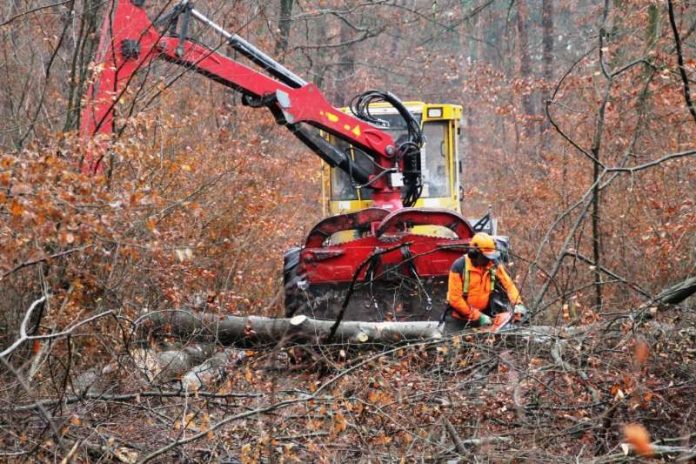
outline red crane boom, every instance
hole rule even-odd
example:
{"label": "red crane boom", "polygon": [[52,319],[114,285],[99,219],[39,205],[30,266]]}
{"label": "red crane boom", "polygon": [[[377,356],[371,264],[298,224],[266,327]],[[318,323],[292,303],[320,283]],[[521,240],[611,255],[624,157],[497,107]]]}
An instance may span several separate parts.
{"label": "red crane boom", "polygon": [[[159,58],[178,64],[242,93],[244,102],[252,106],[269,108],[276,119],[330,165],[344,170],[359,184],[373,191],[373,207],[362,211],[327,218],[312,229],[303,247],[290,251],[285,258],[286,304],[288,315],[300,310],[319,317],[334,317],[340,307],[335,303],[347,295],[340,306],[344,311],[356,285],[373,288],[375,280],[389,282],[389,289],[397,288],[404,305],[415,306],[405,313],[412,318],[425,319],[440,316],[430,312],[434,295],[429,288],[436,287],[440,297],[451,263],[459,256],[473,234],[470,224],[455,211],[408,208],[418,198],[421,182],[420,168],[421,128],[396,97],[387,93],[379,95],[394,106],[410,128],[409,139],[396,143],[389,133],[366,121],[333,107],[314,84],[308,83],[240,37],[224,30],[184,0],[152,23],[144,8],[145,0],[110,0],[102,27],[94,83],[90,86],[82,113],[80,132],[85,137],[113,132],[115,106],[138,71],[154,59]],[[255,69],[188,38],[189,23],[193,19],[217,31],[226,43],[263,71]],[[320,135],[318,130],[324,131],[362,150],[375,161],[372,171],[357,165],[352,158]],[[84,172],[97,173],[103,172],[105,145],[88,154],[81,167]],[[451,237],[417,234],[413,229],[420,226],[439,227],[451,231]],[[348,319],[378,319],[383,317],[362,306],[353,309]],[[346,243],[332,244],[330,237],[346,230],[355,230],[359,237]],[[329,304],[328,294],[340,297]],[[403,285],[403,279],[410,281],[413,285]]]}

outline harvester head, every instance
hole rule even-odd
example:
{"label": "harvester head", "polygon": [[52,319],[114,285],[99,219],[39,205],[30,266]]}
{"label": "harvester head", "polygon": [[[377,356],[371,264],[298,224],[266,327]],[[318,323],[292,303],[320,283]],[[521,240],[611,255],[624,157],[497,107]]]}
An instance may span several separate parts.
{"label": "harvester head", "polygon": [[357,212],[330,217],[319,223],[308,235],[304,247],[292,249],[286,254],[284,274],[286,316],[302,314],[321,319],[335,319],[345,307],[342,319],[370,321],[397,320],[439,320],[443,310],[450,266],[466,249],[473,234],[470,224],[460,215],[452,211],[436,209],[405,208],[393,213],[379,208],[369,208]]}

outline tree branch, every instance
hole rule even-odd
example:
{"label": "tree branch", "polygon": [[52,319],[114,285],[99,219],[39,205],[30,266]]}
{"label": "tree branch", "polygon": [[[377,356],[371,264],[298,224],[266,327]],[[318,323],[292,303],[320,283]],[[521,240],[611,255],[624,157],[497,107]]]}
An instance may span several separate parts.
{"label": "tree branch", "polygon": [[2,23],[0,23],[0,27],[3,27],[13,22],[18,19],[30,14],[47,9],[58,6],[64,5],[74,0],[65,0],[59,2],[47,5],[37,7],[27,11],[18,14],[10,18]]}
{"label": "tree branch", "polygon": [[650,168],[670,160],[689,156],[696,155],[696,149],[682,152],[674,153],[664,156],[658,159],[644,164],[631,167],[619,167],[607,168],[605,172],[628,172],[632,173]]}
{"label": "tree branch", "polygon": [[20,326],[20,337],[9,347],[0,353],[0,358],[5,358],[10,354],[20,345],[25,341],[36,340],[42,340],[58,338],[64,336],[70,335],[74,330],[94,320],[113,313],[113,310],[106,311],[93,316],[79,322],[65,330],[57,333],[42,335],[33,335],[31,336],[27,334],[27,325],[35,308],[41,303],[45,301],[46,297],[44,296],[33,302],[25,314],[25,316]]}
{"label": "tree branch", "polygon": [[94,245],[88,245],[80,247],[62,251],[49,256],[46,256],[23,262],[19,264],[10,270],[1,275],[0,276],[0,281],[1,281],[10,275],[25,267],[31,266],[42,262],[46,262],[52,259],[58,258],[75,252],[82,251],[93,246]]}
{"label": "tree branch", "polygon": [[691,99],[689,83],[684,63],[681,40],[679,34],[675,19],[672,0],[668,0],[668,10],[670,23],[674,37],[678,62],[678,66],[683,86],[683,92],[686,105],[695,123],[696,121],[696,109]]}

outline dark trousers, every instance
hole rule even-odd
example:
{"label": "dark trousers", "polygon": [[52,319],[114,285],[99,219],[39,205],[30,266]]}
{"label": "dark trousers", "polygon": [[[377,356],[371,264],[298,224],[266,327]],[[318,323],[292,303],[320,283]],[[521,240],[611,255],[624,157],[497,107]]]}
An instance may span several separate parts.
{"label": "dark trousers", "polygon": [[[440,322],[444,322],[444,333],[447,334],[464,330],[470,328],[476,328],[480,326],[478,320],[472,321],[455,318],[452,313],[457,311],[448,304]],[[506,293],[496,286],[489,300],[489,305],[480,312],[494,318],[496,314],[510,310],[510,302]]]}
{"label": "dark trousers", "polygon": [[444,325],[443,333],[447,335],[455,332],[459,332],[466,329],[471,328],[479,327],[480,325],[478,321],[479,320],[473,321],[455,318],[452,314],[455,310],[451,306],[447,305],[447,307],[443,315],[442,321]]}

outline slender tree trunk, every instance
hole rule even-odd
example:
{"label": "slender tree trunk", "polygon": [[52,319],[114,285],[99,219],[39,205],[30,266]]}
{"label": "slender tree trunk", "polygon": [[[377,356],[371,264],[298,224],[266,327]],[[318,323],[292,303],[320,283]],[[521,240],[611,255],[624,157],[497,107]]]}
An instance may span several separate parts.
{"label": "slender tree trunk", "polygon": [[[543,93],[544,105],[546,100],[550,98],[550,87],[554,79],[553,72],[553,65],[554,58],[553,54],[554,48],[554,19],[553,0],[542,0],[542,28],[543,32],[542,41],[542,55],[544,87]],[[541,155],[543,159],[544,152],[548,150],[550,143],[550,138],[545,134],[550,127],[550,123],[546,119],[541,126],[542,150]]]}
{"label": "slender tree trunk", "polygon": [[[349,103],[350,96],[355,89],[347,88],[349,83],[354,80],[350,78],[355,74],[355,67],[354,46],[344,46],[339,49],[338,57],[339,61],[338,66],[338,74],[336,78],[335,93],[332,103],[339,105],[344,105]],[[342,22],[340,25],[340,43],[346,43],[350,42],[352,35],[350,27],[346,24]]]}
{"label": "slender tree trunk", "polygon": [[549,83],[553,81],[553,65],[554,33],[554,17],[553,0],[543,0],[542,5],[542,27],[543,31],[542,44],[543,53],[542,57],[543,67],[543,76],[546,82]]}
{"label": "slender tree trunk", "polygon": [[279,62],[283,63],[287,52],[292,22],[292,13],[294,0],[280,0],[279,36],[275,47],[275,57]]}
{"label": "slender tree trunk", "polygon": [[[525,82],[529,82],[532,76],[531,63],[528,47],[528,33],[527,28],[528,14],[525,0],[517,0],[517,20],[518,42],[520,65],[519,71],[521,77]],[[522,104],[526,119],[524,123],[524,127],[525,135],[530,135],[533,125],[532,119],[535,113],[533,101],[533,97],[528,91],[523,91],[522,100]]]}
{"label": "slender tree trunk", "polygon": [[671,0],[668,0],[668,4],[669,18],[674,38],[676,52],[677,54],[678,66],[683,85],[683,93],[686,106],[692,116],[695,123],[696,121],[696,107],[691,97],[691,93],[688,76],[684,62],[684,57],[682,49],[682,41],[680,38],[678,27],[675,19],[673,3]]}
{"label": "slender tree trunk", "polygon": [[[480,46],[478,41],[471,37],[483,36],[484,32],[480,26],[481,22],[479,14],[475,16],[467,21],[467,30],[473,31],[460,39],[460,54],[459,59],[461,87],[475,75],[474,71],[479,62]],[[464,105],[464,123],[462,129],[464,136],[461,140],[463,144],[460,148],[460,166],[466,166],[466,161],[462,157],[469,153],[476,153],[478,150],[476,134],[474,129],[477,125],[478,117],[476,110],[476,106],[467,101]],[[464,3],[462,3],[463,14],[468,11]]]}
{"label": "slender tree trunk", "polygon": [[101,0],[83,0],[80,18],[79,31],[73,52],[70,69],[70,75],[68,92],[66,117],[63,131],[78,129],[80,122],[80,103],[88,76],[88,68],[98,41],[97,31],[102,12],[100,6]]}
{"label": "slender tree trunk", "polygon": [[603,304],[602,293],[601,251],[602,246],[601,235],[601,192],[599,183],[602,167],[600,163],[602,138],[604,130],[605,113],[612,87],[612,82],[610,79],[606,85],[601,103],[597,115],[597,125],[592,146],[591,153],[594,158],[593,167],[593,185],[592,208],[592,239],[593,257],[595,268],[595,305],[598,311],[601,309]]}
{"label": "slender tree trunk", "polygon": [[602,306],[602,277],[600,269],[601,246],[600,235],[600,188],[598,180],[600,175],[599,150],[593,150],[593,154],[598,161],[594,163],[593,170],[593,179],[595,183],[593,189],[592,212],[592,226],[593,248],[593,259],[595,267],[595,304],[598,311]]}

